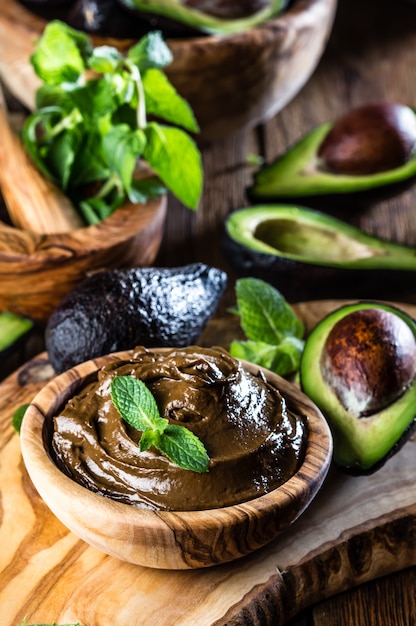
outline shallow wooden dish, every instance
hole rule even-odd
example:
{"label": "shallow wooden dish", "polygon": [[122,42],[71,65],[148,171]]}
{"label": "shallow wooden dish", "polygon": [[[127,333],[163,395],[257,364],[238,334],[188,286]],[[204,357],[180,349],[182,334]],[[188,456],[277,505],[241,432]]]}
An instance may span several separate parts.
{"label": "shallow wooden dish", "polygon": [[[217,139],[241,129],[254,126],[270,118],[279,111],[296,95],[312,74],[324,50],[332,25],[338,0],[292,0],[288,9],[275,19],[246,32],[227,36],[201,36],[178,39],[167,39],[174,56],[173,62],[167,69],[167,73],[178,90],[190,102],[201,127],[201,140]],[[29,107],[33,109],[33,98],[37,83],[28,60],[35,42],[47,22],[35,16],[15,0],[0,0],[0,73],[13,94]],[[126,40],[106,40],[122,49],[131,43]]]}
{"label": "shallow wooden dish", "polygon": [[90,272],[104,268],[150,265],[156,257],[163,235],[166,211],[166,196],[159,199],[140,205],[126,205],[119,209],[111,216],[99,224],[64,233],[46,235],[36,234],[15,228],[0,221],[0,310],[6,309],[44,323],[64,295]]}
{"label": "shallow wooden dish", "polygon": [[[248,554],[270,542],[293,522],[311,502],[322,484],[329,468],[332,452],[332,439],[326,422],[317,408],[292,384],[264,369],[268,381],[278,387],[291,409],[308,420],[308,436],[305,458],[297,473],[280,487],[265,495],[239,505],[206,511],[178,512],[153,512],[117,502],[90,491],[74,482],[57,468],[47,451],[52,419],[62,405],[96,374],[98,368],[110,360],[129,357],[129,352],[110,355],[84,363],[51,380],[36,396],[25,414],[20,435],[22,453],[27,470],[37,490],[56,517],[80,538],[102,551],[119,559],[140,565],[166,569],[186,569],[206,567],[234,560]],[[259,368],[245,362],[244,367],[256,373]]]}

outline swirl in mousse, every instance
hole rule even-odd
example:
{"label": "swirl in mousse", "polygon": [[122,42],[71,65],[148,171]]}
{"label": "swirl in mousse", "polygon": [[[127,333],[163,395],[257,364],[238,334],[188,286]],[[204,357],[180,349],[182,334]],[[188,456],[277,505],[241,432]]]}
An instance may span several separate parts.
{"label": "swirl in mousse", "polygon": [[[55,419],[51,445],[54,461],[61,470],[81,485],[106,497],[138,507],[161,511],[193,511],[225,507],[247,501],[269,492],[286,482],[298,469],[304,458],[307,434],[306,421],[292,413],[278,390],[266,381],[261,371],[255,376],[222,348],[191,347],[154,352],[142,347],[135,348],[130,360],[118,359],[100,369],[96,380],[87,384],[78,395],[71,398]],[[142,433],[130,426],[122,419],[111,398],[110,386],[114,376],[133,376],[144,382],[154,396],[161,416],[192,431],[203,443],[210,458],[208,472],[200,473],[181,468],[153,447],[141,452],[138,443]]]}

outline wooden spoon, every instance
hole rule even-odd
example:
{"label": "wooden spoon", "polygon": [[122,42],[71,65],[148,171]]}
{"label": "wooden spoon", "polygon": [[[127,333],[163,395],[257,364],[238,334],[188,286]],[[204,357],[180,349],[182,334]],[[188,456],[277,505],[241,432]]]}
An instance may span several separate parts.
{"label": "wooden spoon", "polygon": [[85,226],[83,220],[67,197],[50,181],[39,172],[28,156],[20,139],[10,126],[5,98],[0,85],[0,188],[12,222],[17,227],[35,233],[42,234],[63,233]]}

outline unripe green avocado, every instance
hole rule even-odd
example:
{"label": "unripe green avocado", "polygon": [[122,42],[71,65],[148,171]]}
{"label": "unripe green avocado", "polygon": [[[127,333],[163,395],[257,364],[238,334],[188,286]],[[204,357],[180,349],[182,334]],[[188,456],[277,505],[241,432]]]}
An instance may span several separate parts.
{"label": "unripe green avocado", "polygon": [[397,307],[378,302],[359,302],[336,309],[321,321],[307,338],[300,368],[300,381],[303,390],[321,410],[329,422],[334,438],[334,460],[337,465],[358,473],[373,471],[379,467],[405,442],[416,417],[416,321]]}

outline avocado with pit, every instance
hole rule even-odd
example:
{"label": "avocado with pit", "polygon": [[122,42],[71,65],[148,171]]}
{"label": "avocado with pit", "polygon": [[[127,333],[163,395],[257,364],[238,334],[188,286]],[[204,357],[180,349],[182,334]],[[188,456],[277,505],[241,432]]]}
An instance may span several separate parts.
{"label": "avocado with pit", "polygon": [[56,373],[60,373],[84,361],[117,351],[132,349],[139,345],[146,347],[183,347],[195,343],[218,305],[227,283],[227,274],[221,270],[198,262],[190,265],[172,268],[157,268],[153,267],[107,270],[92,274],[67,293],[49,318],[45,333],[45,342],[50,362]]}
{"label": "avocado with pit", "polygon": [[289,205],[259,205],[233,211],[226,219],[223,243],[228,260],[240,276],[252,276],[266,280],[276,287],[290,300],[343,297],[362,298],[380,298],[391,297],[412,287],[416,269],[416,248],[380,239],[325,213],[299,206]]}
{"label": "avocado with pit", "polygon": [[375,471],[403,445],[412,431],[416,414],[416,322],[412,317],[398,307],[380,302],[357,302],[340,307],[318,323],[306,340],[300,367],[300,382],[303,390],[321,410],[329,422],[334,438],[334,460],[337,465],[353,473],[369,473]]}
{"label": "avocado with pit", "polygon": [[240,32],[256,26],[278,15],[288,5],[288,0],[247,0],[240,2],[232,0],[225,3],[219,0],[195,0],[191,2],[180,0],[157,0],[150,2],[146,0],[119,0],[120,3],[129,9],[153,21],[159,17],[195,30],[211,34],[228,34]]}
{"label": "avocado with pit", "polygon": [[[377,200],[397,193],[414,183],[416,175],[416,114],[410,107],[395,103],[382,102],[362,106],[352,110],[334,122],[319,125],[272,162],[264,164],[254,175],[252,185],[246,190],[252,202],[288,201],[301,198],[303,203],[309,204],[317,199],[354,199]],[[352,203],[348,207],[360,206]]]}

